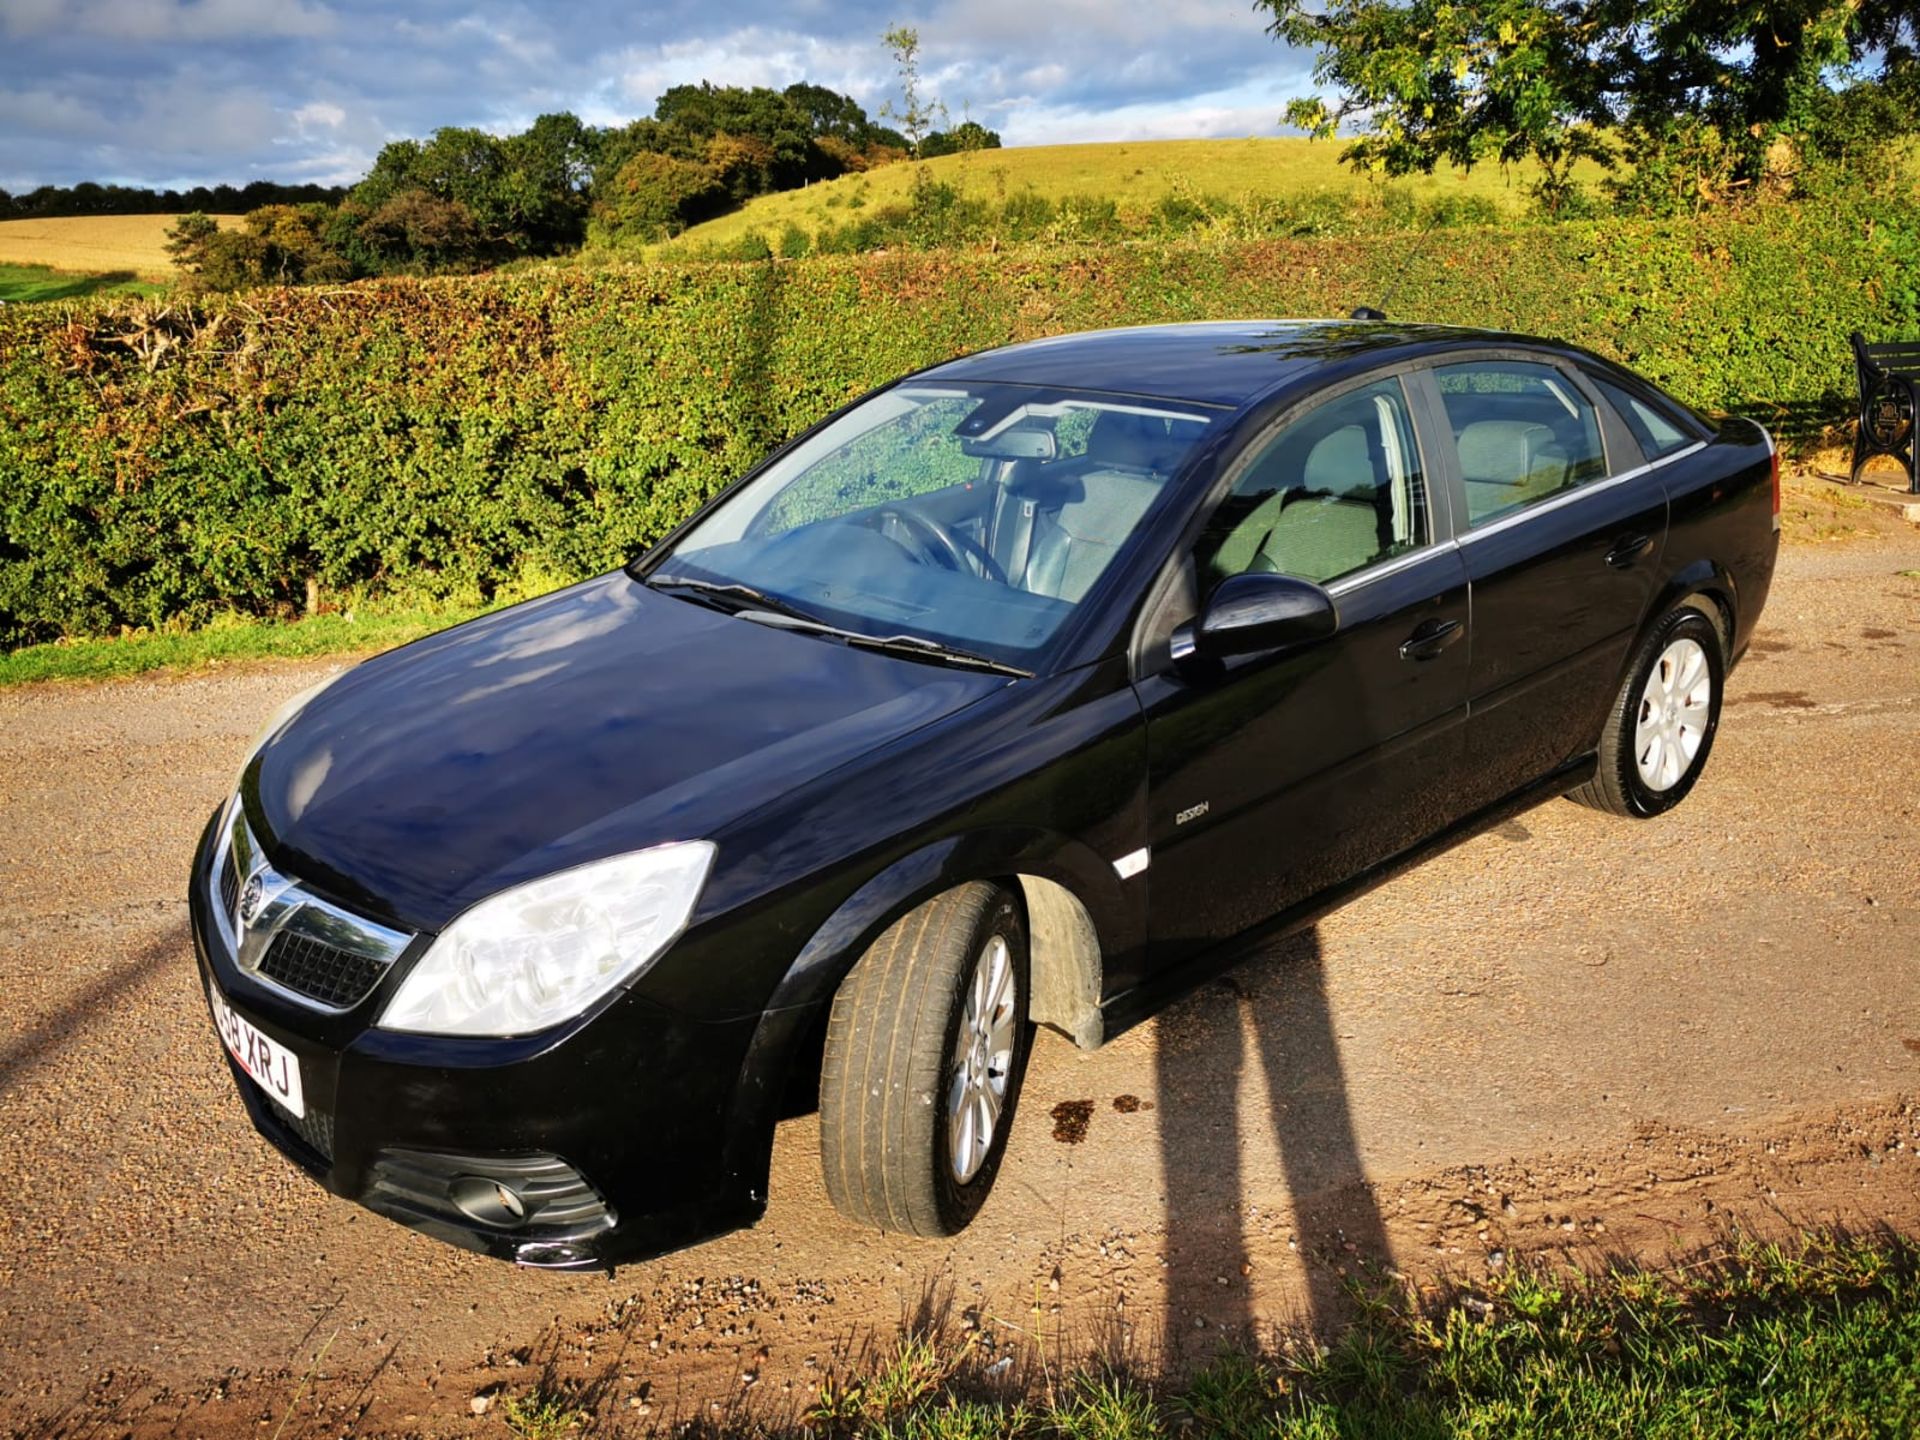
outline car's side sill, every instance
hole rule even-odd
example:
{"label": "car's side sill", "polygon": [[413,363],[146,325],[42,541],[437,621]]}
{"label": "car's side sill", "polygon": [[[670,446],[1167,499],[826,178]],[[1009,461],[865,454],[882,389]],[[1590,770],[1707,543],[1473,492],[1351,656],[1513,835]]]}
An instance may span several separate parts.
{"label": "car's side sill", "polygon": [[1102,1002],[1105,1041],[1109,1041],[1282,936],[1302,930],[1354,899],[1524,811],[1562,795],[1591,779],[1597,769],[1597,757],[1590,753],[1570,761],[1498,801],[1453,824],[1411,848],[1197,956],[1166,975],[1154,977]]}

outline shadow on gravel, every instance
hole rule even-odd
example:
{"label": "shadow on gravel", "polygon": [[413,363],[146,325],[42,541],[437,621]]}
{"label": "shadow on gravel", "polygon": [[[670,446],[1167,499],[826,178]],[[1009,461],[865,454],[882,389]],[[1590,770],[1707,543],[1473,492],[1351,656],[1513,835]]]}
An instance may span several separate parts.
{"label": "shadow on gravel", "polygon": [[114,1013],[115,1002],[165,967],[191,954],[191,943],[185,923],[178,923],[140,947],[124,965],[87,985],[59,1009],[0,1053],[0,1099],[8,1094],[42,1066],[54,1059],[77,1033]]}
{"label": "shadow on gravel", "polygon": [[[1307,1275],[1306,1316],[1318,1331],[1333,1329],[1346,1313],[1346,1277],[1390,1258],[1385,1228],[1359,1157],[1317,932],[1311,929],[1286,938],[1184,1002],[1186,1025],[1162,1026],[1158,1057],[1159,1129],[1167,1196],[1166,1344],[1171,1358],[1208,1359],[1223,1346],[1264,1348],[1250,1305],[1252,1256],[1246,1243],[1250,1206],[1268,1213],[1291,1206],[1291,1233]],[[1237,1094],[1249,1065],[1258,1065],[1286,1182],[1284,1195],[1249,1194],[1241,1157],[1268,1129],[1257,1115],[1241,1117]],[[1276,978],[1259,993],[1250,982],[1264,970]],[[1207,1038],[1183,1043],[1182,1031]]]}

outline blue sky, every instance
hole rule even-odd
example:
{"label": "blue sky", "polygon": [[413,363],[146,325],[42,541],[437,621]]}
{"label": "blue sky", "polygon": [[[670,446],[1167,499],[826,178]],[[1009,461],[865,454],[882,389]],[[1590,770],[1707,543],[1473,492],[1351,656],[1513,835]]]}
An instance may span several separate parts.
{"label": "blue sky", "polygon": [[456,124],[515,130],[543,111],[568,109],[597,124],[645,115],[666,86],[692,80],[781,86],[803,78],[846,92],[874,111],[894,90],[891,63],[877,38],[891,23],[915,24],[923,36],[923,83],[959,120],[965,113],[1002,132],[1008,144],[1274,133],[1285,99],[1308,89],[1305,60],[1271,40],[1248,0],[806,0],[712,4],[675,0],[640,5],[588,0],[548,6],[476,0],[0,0],[0,188],[93,179],[160,185],[255,179],[352,181],[386,140]]}

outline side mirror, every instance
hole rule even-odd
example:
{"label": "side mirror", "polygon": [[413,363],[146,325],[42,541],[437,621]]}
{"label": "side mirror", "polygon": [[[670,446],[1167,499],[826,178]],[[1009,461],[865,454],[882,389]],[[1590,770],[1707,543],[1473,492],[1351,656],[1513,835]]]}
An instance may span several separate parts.
{"label": "side mirror", "polygon": [[1309,581],[1270,572],[1249,572],[1227,577],[1211,594],[1197,619],[1179,627],[1172,637],[1172,657],[1178,662],[1197,657],[1214,660],[1312,641],[1332,635],[1339,625],[1335,601],[1324,588]]}

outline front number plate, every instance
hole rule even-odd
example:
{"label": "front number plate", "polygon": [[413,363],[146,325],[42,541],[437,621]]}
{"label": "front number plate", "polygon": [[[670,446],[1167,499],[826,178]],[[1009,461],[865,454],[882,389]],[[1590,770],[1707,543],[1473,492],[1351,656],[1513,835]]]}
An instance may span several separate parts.
{"label": "front number plate", "polygon": [[305,1113],[299,1061],[294,1054],[258,1030],[234,1011],[214,988],[209,987],[209,998],[217,1029],[224,1044],[240,1067],[276,1102],[298,1118],[304,1118]]}

